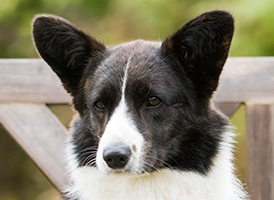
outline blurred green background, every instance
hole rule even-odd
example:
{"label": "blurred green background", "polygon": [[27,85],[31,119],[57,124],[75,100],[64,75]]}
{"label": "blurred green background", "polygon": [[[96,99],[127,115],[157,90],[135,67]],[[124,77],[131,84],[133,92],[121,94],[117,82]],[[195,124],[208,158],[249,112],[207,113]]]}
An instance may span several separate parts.
{"label": "blurred green background", "polygon": [[[182,26],[184,23],[203,12],[216,9],[224,9],[229,11],[234,15],[236,23],[235,33],[230,52],[230,56],[274,56],[274,0],[268,0],[156,0],[53,0],[0,0],[0,58],[31,58],[38,57],[33,45],[31,37],[31,21],[35,14],[42,13],[49,13],[59,15],[71,21],[84,30],[106,44],[110,45],[140,38],[148,40],[161,40]],[[0,160],[1,164],[0,177],[0,200],[55,200],[59,199],[58,192],[43,175],[31,160],[0,124]],[[237,173],[243,182],[246,183],[246,155],[245,122],[245,107],[243,104],[231,119],[233,124],[237,127],[239,134],[237,137],[238,144],[235,152],[236,156]],[[69,105],[48,105],[53,112],[60,118],[67,127],[72,115]]]}

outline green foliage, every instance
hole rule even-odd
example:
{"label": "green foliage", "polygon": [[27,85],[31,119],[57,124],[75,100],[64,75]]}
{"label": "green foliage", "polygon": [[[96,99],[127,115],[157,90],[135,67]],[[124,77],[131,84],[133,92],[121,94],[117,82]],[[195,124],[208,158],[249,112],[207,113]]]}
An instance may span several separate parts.
{"label": "green foliage", "polygon": [[234,15],[236,22],[236,29],[230,55],[235,56],[270,56],[274,54],[274,28],[273,24],[274,18],[273,12],[274,8],[274,0],[258,0],[250,2],[249,0],[194,0],[133,0],[129,1],[125,0],[80,0],[76,1],[72,0],[2,0],[0,10],[0,58],[26,58],[37,57],[31,38],[31,21],[34,15],[38,13],[50,13],[60,15],[70,20],[88,32],[107,44],[113,44],[135,39],[140,38],[151,40],[161,40],[177,29],[188,20],[203,12],[216,9],[224,9],[229,11]]}

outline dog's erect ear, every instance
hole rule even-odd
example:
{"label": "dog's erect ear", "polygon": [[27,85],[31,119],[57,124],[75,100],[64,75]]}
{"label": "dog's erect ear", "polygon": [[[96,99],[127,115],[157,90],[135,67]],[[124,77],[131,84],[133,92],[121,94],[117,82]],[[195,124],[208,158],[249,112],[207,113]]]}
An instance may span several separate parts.
{"label": "dog's erect ear", "polygon": [[83,74],[83,71],[89,61],[93,58],[99,55],[105,51],[106,47],[102,44],[86,34],[77,28],[72,24],[68,21],[60,17],[52,15],[39,15],[34,18],[33,23],[33,35],[35,43],[39,53],[44,60],[50,65],[53,70],[59,77],[63,83],[66,90],[74,96],[76,91],[77,91],[79,82]]}
{"label": "dog's erect ear", "polygon": [[172,35],[166,38],[161,47],[164,55],[175,58],[179,62],[187,76],[196,87],[199,97],[203,97],[210,98],[213,92],[217,89],[220,74],[227,58],[234,30],[234,21],[232,16],[228,12],[215,10],[215,11],[207,12],[197,17],[186,24],[180,29]]}

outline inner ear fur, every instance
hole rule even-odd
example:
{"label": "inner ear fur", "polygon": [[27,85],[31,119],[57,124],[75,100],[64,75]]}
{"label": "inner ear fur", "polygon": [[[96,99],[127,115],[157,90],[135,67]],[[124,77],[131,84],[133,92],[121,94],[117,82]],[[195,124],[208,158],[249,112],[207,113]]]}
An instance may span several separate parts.
{"label": "inner ear fur", "polygon": [[234,30],[234,21],[232,15],[225,11],[215,10],[217,11],[206,12],[185,24],[182,28],[170,36],[166,38],[162,44],[162,51],[164,55],[176,59],[181,66],[185,74],[192,82],[198,92],[199,97],[206,98],[210,98],[213,92],[217,89],[220,74],[227,58]]}
{"label": "inner ear fur", "polygon": [[59,77],[63,83],[66,90],[74,96],[76,95],[81,77],[83,76],[84,69],[90,61],[105,51],[106,47],[101,43],[86,34],[68,21],[60,17],[53,15],[48,15],[42,14],[35,17],[33,21],[33,36],[35,44],[39,53],[44,60],[50,65],[53,70]]}

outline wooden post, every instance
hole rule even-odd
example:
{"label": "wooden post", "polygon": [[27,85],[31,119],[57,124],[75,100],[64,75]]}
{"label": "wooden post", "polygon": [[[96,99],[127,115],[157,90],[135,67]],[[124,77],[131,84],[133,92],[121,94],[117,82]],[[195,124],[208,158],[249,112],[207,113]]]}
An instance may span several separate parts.
{"label": "wooden post", "polygon": [[219,110],[224,114],[229,117],[229,118],[233,116],[233,115],[239,108],[241,104],[239,102],[235,103],[223,102],[215,102],[214,104],[218,110]]}
{"label": "wooden post", "polygon": [[247,104],[247,149],[248,171],[248,190],[252,200],[274,200],[274,104],[265,105],[253,104]]}
{"label": "wooden post", "polygon": [[66,173],[66,165],[64,157],[64,148],[67,135],[67,130],[61,123],[57,117],[43,104],[0,104],[0,121],[13,137],[30,156],[45,174],[59,189],[63,188],[67,180]]}

